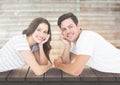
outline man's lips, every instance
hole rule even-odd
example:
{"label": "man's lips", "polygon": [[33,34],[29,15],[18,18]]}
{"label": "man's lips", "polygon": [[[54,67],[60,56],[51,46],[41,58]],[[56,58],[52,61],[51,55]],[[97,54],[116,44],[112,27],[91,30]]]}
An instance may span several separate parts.
{"label": "man's lips", "polygon": [[68,34],[67,36],[68,38],[72,38],[73,34]]}

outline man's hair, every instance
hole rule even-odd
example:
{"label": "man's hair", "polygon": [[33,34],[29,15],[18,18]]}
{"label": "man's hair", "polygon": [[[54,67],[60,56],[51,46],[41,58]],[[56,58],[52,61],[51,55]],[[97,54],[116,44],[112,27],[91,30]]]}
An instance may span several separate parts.
{"label": "man's hair", "polygon": [[78,19],[77,18],[73,13],[69,12],[69,13],[64,14],[59,17],[58,20],[57,24],[60,28],[61,26],[62,21],[64,21],[66,19],[71,18],[76,25],[78,24]]}

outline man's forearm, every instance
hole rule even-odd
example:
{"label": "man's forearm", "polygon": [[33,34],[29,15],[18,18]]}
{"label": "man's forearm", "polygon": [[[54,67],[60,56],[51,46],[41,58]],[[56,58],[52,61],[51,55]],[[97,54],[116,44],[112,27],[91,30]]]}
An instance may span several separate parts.
{"label": "man's forearm", "polygon": [[67,47],[67,45],[64,49],[63,53],[61,57],[62,58],[62,62],[65,64],[70,63],[70,47]]}
{"label": "man's forearm", "polygon": [[75,72],[73,71],[75,71],[71,65],[73,64],[60,64],[60,65],[56,67],[59,69],[60,69],[65,72],[72,75],[75,75]]}

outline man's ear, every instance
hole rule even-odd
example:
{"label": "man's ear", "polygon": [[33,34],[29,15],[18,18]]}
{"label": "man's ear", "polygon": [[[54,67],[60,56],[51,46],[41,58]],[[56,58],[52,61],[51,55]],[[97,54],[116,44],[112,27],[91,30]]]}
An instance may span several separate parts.
{"label": "man's ear", "polygon": [[80,23],[78,23],[77,26],[77,27],[80,31],[81,28]]}

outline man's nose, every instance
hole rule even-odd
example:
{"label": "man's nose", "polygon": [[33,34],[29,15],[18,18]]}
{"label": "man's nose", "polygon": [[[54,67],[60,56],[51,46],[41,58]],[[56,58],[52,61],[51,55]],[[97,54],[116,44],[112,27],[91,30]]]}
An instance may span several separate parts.
{"label": "man's nose", "polygon": [[70,31],[70,29],[67,29],[67,33],[71,32]]}

